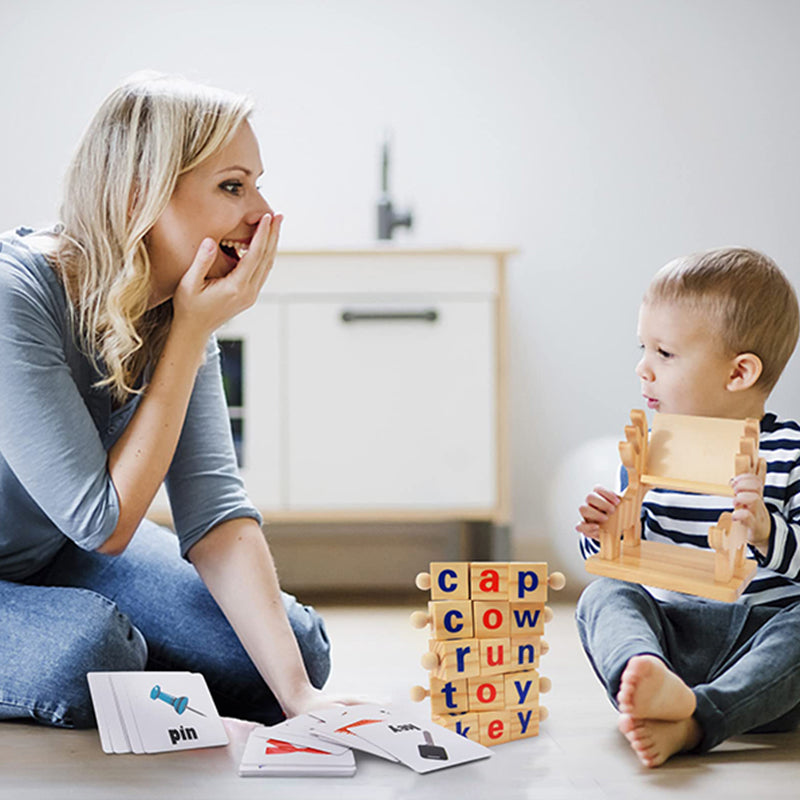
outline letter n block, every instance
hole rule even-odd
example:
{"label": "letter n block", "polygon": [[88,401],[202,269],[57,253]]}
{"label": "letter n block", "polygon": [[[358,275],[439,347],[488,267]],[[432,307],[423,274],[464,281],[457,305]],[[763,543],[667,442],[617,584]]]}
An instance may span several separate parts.
{"label": "letter n block", "polygon": [[542,640],[540,636],[517,636],[511,638],[511,655],[513,668],[522,670],[538,668],[541,654],[541,642]]}
{"label": "letter n block", "polygon": [[471,601],[430,601],[428,606],[433,636],[437,639],[450,639],[473,638],[473,611]]}
{"label": "letter n block", "polygon": [[465,713],[463,714],[449,714],[432,717],[433,721],[442,726],[474,742],[480,742],[479,714],[475,713]]}
{"label": "letter n block", "polygon": [[509,565],[505,563],[485,562],[474,562],[470,564],[471,584],[471,596],[473,600],[508,600],[508,585]]}
{"label": "letter n block", "polygon": [[436,562],[430,564],[431,586],[431,600],[470,600],[469,562]]}

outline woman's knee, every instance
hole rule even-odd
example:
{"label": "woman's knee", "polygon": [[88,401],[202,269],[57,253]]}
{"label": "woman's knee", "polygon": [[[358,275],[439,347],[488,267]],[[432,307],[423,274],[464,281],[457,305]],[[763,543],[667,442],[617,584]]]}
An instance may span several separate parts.
{"label": "woman's knee", "polygon": [[50,590],[52,595],[49,612],[36,614],[37,609],[32,608],[29,623],[31,633],[39,644],[16,654],[18,658],[16,674],[6,682],[6,704],[0,715],[34,718],[43,723],[65,727],[93,727],[95,720],[86,674],[96,671],[142,670],[147,660],[147,646],[141,634],[115,604],[102,596],[88,590],[59,588]]}

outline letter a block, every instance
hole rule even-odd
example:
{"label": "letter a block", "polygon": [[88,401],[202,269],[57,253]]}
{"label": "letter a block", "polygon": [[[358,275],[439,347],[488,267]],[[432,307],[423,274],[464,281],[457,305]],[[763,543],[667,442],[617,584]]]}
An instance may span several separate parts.
{"label": "letter a block", "polygon": [[508,600],[508,564],[500,564],[492,562],[475,562],[470,565],[471,585],[471,599],[476,600]]}

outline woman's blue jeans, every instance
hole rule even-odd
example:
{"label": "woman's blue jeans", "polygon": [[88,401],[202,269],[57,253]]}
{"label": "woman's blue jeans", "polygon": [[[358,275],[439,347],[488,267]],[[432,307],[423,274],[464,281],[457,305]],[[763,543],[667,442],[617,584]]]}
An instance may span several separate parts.
{"label": "woman's blue jeans", "polygon": [[[174,534],[147,521],[142,524],[124,553],[115,557],[84,551],[68,541],[51,564],[21,584],[0,580],[0,719],[31,718],[46,724],[67,727],[92,727],[95,720],[86,677],[88,671],[148,670],[193,671],[203,673],[220,714],[270,725],[284,718],[280,706],[247,655],[234,632],[191,564],[181,558]],[[294,597],[283,593],[283,601],[313,686],[322,687],[330,672],[330,648],[323,621],[313,609],[299,604]]]}
{"label": "woman's blue jeans", "polygon": [[794,730],[800,722],[800,603],[784,608],[725,603],[677,594],[667,602],[658,601],[639,585],[603,578],[590,584],[579,599],[576,618],[583,647],[614,705],[625,666],[636,654],[656,655],[693,690],[697,700],[695,718],[704,730],[698,752],[706,751],[730,737],[748,732],[774,732]]}

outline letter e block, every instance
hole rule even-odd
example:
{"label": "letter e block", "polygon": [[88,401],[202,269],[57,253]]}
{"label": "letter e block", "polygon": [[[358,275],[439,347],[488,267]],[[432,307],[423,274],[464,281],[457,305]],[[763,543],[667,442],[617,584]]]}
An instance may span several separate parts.
{"label": "letter e block", "polygon": [[508,581],[509,591],[508,598],[510,602],[546,603],[548,594],[548,568],[547,563],[511,563],[509,567]]}
{"label": "letter e block", "polygon": [[431,586],[431,600],[470,600],[469,562],[436,562],[430,564]]}
{"label": "letter e block", "polygon": [[471,601],[430,601],[428,605],[433,636],[437,639],[457,639],[473,637],[473,626],[472,605]]}
{"label": "letter e block", "polygon": [[479,599],[492,600],[508,600],[508,583],[509,565],[505,563],[485,562],[474,562],[470,565],[471,581],[471,596],[473,600]]}
{"label": "letter e block", "polygon": [[473,601],[474,630],[476,638],[505,638],[510,636],[509,603],[501,601]]}
{"label": "letter e block", "polygon": [[482,712],[478,714],[480,729],[480,743],[486,746],[492,746],[510,741],[511,727],[511,716],[508,711],[502,710],[491,712]]}

